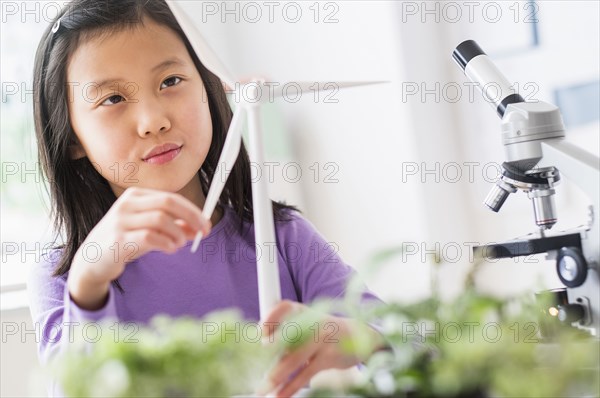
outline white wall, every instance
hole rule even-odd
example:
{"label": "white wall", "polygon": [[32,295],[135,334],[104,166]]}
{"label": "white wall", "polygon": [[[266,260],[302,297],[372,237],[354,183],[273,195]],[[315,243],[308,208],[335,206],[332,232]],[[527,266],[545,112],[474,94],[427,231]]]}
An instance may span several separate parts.
{"label": "white wall", "polygon": [[11,309],[1,311],[2,334],[0,363],[2,374],[0,386],[0,397],[13,397],[42,396],[46,394],[45,385],[42,379],[42,374],[38,363],[36,343],[36,335],[28,308]]}

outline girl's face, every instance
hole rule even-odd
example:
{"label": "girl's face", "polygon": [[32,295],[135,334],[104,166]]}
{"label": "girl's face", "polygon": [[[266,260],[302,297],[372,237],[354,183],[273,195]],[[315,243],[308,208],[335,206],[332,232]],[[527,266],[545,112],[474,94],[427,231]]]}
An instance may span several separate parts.
{"label": "girl's face", "polygon": [[[206,91],[200,76],[183,42],[175,32],[146,18],[135,30],[128,30],[108,36],[84,41],[70,58],[67,71],[70,122],[80,143],[71,147],[71,155],[75,158],[87,156],[99,173],[106,179],[118,197],[126,188],[135,186],[179,192],[188,197],[202,195],[197,173],[206,158],[212,139],[212,126]],[[171,145],[165,149],[178,148],[159,156],[147,157],[165,144]]]}

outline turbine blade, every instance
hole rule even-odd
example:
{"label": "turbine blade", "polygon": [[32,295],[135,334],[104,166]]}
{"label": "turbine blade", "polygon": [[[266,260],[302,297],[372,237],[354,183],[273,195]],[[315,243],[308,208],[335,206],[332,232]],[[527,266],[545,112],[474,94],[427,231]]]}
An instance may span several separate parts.
{"label": "turbine blade", "polygon": [[234,87],[236,81],[228,70],[208,44],[199,31],[194,23],[189,16],[176,1],[170,0],[166,0],[171,10],[190,42],[196,54],[204,66],[220,78],[225,83],[230,87]]}
{"label": "turbine blade", "polygon": [[[245,85],[236,85],[237,95],[235,90],[231,89],[226,93],[229,95],[236,95],[252,102],[269,102],[278,97],[287,96],[295,97],[299,95],[305,95],[317,92],[332,90],[336,91],[340,89],[363,86],[386,83],[390,83],[387,81],[358,81],[352,82],[344,81],[340,82],[332,81],[327,82],[307,81],[292,81],[282,83],[260,79],[243,84]],[[256,97],[249,98],[249,91],[243,87],[256,84]]]}
{"label": "turbine blade", "polygon": [[[202,211],[204,216],[208,219],[210,219],[219,199],[229,175],[234,165],[239,153],[241,145],[241,133],[243,125],[243,117],[245,113],[244,109],[240,107],[234,114],[228,130],[227,136],[211,183],[204,207]],[[196,236],[191,249],[192,252],[196,252],[202,236],[200,231]]]}
{"label": "turbine blade", "polygon": [[[302,88],[303,92],[316,91],[336,90],[339,89],[363,86],[379,84],[385,83],[389,83],[389,81],[338,81],[340,82],[332,81],[324,81],[320,82],[310,81],[300,81],[296,82],[289,82],[281,84],[282,89],[287,85],[293,85]],[[282,95],[283,90],[277,94]]]}
{"label": "turbine blade", "polygon": [[274,92],[274,96],[278,97],[286,95],[294,95],[294,90],[300,90],[301,94],[332,90],[336,91],[340,89],[370,85],[385,83],[388,83],[385,81],[371,81],[343,82],[330,81],[328,82],[321,82],[300,81],[296,82],[289,82],[276,86]]}

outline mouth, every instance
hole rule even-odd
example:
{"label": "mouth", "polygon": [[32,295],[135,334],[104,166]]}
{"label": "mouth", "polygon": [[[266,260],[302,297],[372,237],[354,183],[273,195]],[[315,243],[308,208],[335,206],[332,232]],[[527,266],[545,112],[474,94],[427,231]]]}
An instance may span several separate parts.
{"label": "mouth", "polygon": [[169,143],[154,147],[143,159],[144,162],[151,164],[163,164],[168,162],[172,160],[177,157],[180,152],[183,145],[178,145]]}

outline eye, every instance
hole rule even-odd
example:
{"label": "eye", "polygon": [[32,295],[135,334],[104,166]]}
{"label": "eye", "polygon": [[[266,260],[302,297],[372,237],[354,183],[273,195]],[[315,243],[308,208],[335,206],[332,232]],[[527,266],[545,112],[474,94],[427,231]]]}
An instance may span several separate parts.
{"label": "eye", "polygon": [[172,76],[164,80],[162,86],[161,84],[161,88],[163,88],[163,85],[168,82],[171,82],[171,84],[167,84],[167,87],[171,87],[176,85],[180,83],[179,82],[175,82],[175,79],[179,79],[180,82],[182,79],[176,76]]}
{"label": "eye", "polygon": [[[113,105],[114,105],[120,102],[125,99],[120,95],[113,95],[109,97],[100,105]],[[109,104],[107,104],[107,100],[108,101],[112,102]]]}

